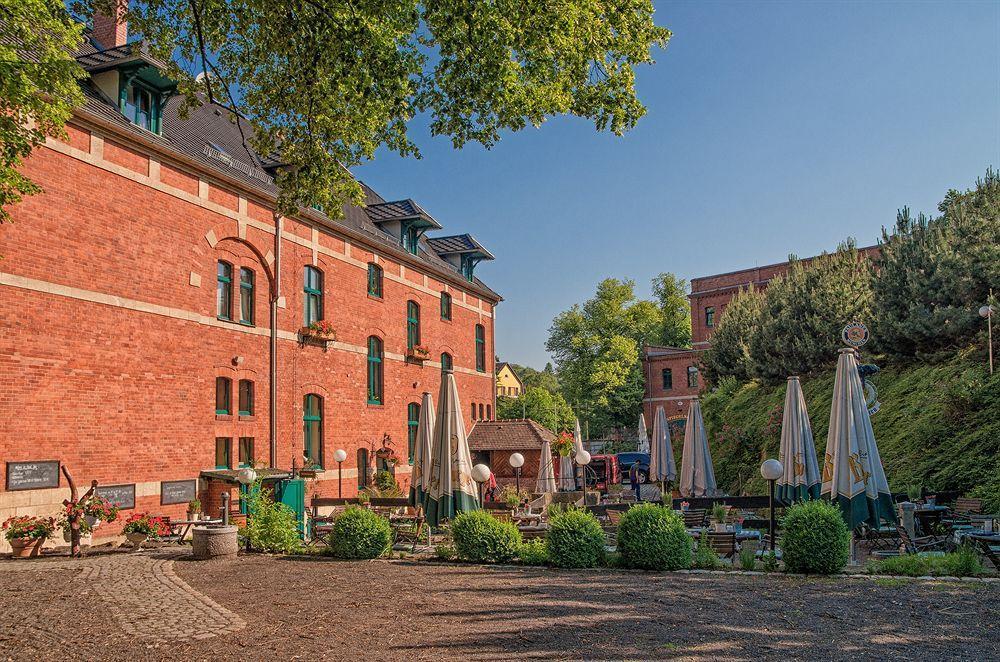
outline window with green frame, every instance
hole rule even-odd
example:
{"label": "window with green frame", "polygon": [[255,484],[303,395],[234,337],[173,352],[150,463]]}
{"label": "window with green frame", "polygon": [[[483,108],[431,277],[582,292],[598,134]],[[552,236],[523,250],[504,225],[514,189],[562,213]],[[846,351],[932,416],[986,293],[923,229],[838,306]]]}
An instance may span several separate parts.
{"label": "window with green frame", "polygon": [[383,294],[383,269],[374,263],[368,263],[368,294],[373,297],[382,298]]}
{"label": "window with green frame", "polygon": [[403,223],[402,228],[402,234],[401,238],[402,244],[405,250],[414,255],[418,255],[418,244],[420,233],[419,228],[411,224]]}
{"label": "window with green frame", "polygon": [[442,371],[444,372],[453,370],[453,361],[452,356],[446,352],[441,354],[440,359]]}
{"label": "window with green frame", "polygon": [[415,301],[409,300],[407,303],[407,348],[411,349],[420,344],[421,339],[420,328],[420,307]]}
{"label": "window with green frame", "polygon": [[368,367],[367,380],[367,400],[368,404],[383,404],[383,343],[381,339],[375,336],[368,337],[368,354],[367,363]]}
{"label": "window with green frame", "polygon": [[231,379],[224,377],[216,377],[216,415],[227,415],[231,414]]}
{"label": "window with green frame", "polygon": [[134,80],[128,80],[122,84],[119,93],[119,109],[131,123],[154,133],[160,134],[162,102],[162,94],[151,89]]}
{"label": "window with green frame", "polygon": [[475,346],[476,368],[478,372],[485,372],[486,361],[485,346],[485,330],[483,326],[477,324],[475,327]]}
{"label": "window with green frame", "polygon": [[460,269],[461,273],[468,281],[472,282],[474,279],[474,270],[476,263],[474,259],[466,254],[461,257],[461,265]]}
{"label": "window with green frame", "polygon": [[315,267],[306,265],[304,269],[304,325],[308,326],[313,323],[323,319],[323,273]]}
{"label": "window with green frame", "polygon": [[232,320],[232,265],[225,261],[220,260],[217,264],[217,318],[225,320]]}
{"label": "window with green frame", "polygon": [[312,466],[323,467],[323,402],[321,396],[314,394],[308,394],[304,396],[303,413],[303,456]]}
{"label": "window with green frame", "polygon": [[217,437],[215,440],[215,469],[231,469],[231,438],[225,437]]}
{"label": "window with green frame", "polygon": [[250,380],[240,380],[238,384],[238,414],[241,416],[250,416],[254,415],[254,382]]}
{"label": "window with green frame", "polygon": [[407,409],[407,428],[408,450],[408,460],[409,464],[413,464],[418,429],[419,425],[420,409],[420,404],[416,403],[409,403]]}
{"label": "window with green frame", "polygon": [[243,267],[240,270],[240,322],[249,325],[254,325],[255,274],[252,269]]}
{"label": "window with green frame", "polygon": [[442,292],[440,301],[441,311],[441,320],[452,320],[452,296],[446,292]]}
{"label": "window with green frame", "polygon": [[242,468],[252,466],[254,462],[254,437],[240,437],[238,441],[238,459],[239,467]]}

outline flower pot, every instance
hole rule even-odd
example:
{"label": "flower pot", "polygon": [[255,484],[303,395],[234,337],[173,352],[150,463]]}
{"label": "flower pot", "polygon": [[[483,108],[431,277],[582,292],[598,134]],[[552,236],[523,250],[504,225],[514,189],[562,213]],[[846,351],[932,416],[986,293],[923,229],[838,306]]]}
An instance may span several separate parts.
{"label": "flower pot", "polygon": [[32,558],[40,556],[42,547],[46,538],[15,538],[9,540],[12,548],[12,558]]}
{"label": "flower pot", "polygon": [[83,519],[89,527],[91,531],[92,530],[96,529],[100,524],[101,521],[95,517],[90,515],[84,515]]}
{"label": "flower pot", "polygon": [[141,549],[141,545],[148,540],[148,535],[144,533],[127,533],[125,535],[127,539],[133,546],[137,550]]}
{"label": "flower pot", "polygon": [[725,523],[714,523],[714,531],[717,532],[726,532],[727,528]]}

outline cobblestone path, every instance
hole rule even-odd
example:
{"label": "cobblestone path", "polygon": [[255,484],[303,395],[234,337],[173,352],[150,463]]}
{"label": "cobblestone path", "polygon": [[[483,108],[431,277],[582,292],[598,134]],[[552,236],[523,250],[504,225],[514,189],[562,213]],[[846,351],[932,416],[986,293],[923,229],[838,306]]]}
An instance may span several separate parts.
{"label": "cobblestone path", "polygon": [[0,572],[47,571],[77,572],[70,581],[87,583],[99,595],[126,634],[151,642],[160,642],[207,639],[241,630],[247,625],[242,618],[191,587],[176,575],[173,568],[176,559],[188,554],[184,551],[158,551],[123,554],[111,554],[75,560],[20,562],[0,563]]}

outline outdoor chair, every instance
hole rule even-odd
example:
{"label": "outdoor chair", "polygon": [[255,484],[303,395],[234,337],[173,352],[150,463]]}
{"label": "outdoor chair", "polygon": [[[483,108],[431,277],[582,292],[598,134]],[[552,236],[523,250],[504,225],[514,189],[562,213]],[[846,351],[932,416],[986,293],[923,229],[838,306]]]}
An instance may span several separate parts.
{"label": "outdoor chair", "polygon": [[411,552],[415,552],[417,544],[419,541],[424,528],[425,518],[422,507],[416,508],[407,508],[405,513],[402,517],[390,518],[389,521],[395,535],[395,544],[401,544],[412,543]]}
{"label": "outdoor chair", "polygon": [[880,552],[898,550],[901,541],[900,536],[895,528],[887,528],[877,529],[866,526],[861,529],[857,538],[857,544],[861,547],[867,550],[869,555],[874,555],[875,552]]}
{"label": "outdoor chair", "polygon": [[993,565],[996,570],[1000,571],[1000,544],[995,544],[986,539],[973,537],[971,539],[975,549]]}
{"label": "outdoor chair", "polygon": [[687,511],[683,511],[682,515],[686,529],[699,529],[704,526],[707,512],[705,509],[692,509]]}
{"label": "outdoor chair", "polygon": [[733,558],[738,551],[739,547],[736,542],[736,534],[731,532],[720,532],[708,531],[707,533],[709,546],[715,553],[724,558]]}
{"label": "outdoor chair", "polygon": [[953,551],[954,545],[949,535],[929,535],[917,537],[912,537],[903,526],[897,524],[896,530],[901,542],[907,553],[918,554],[922,552],[939,551]]}

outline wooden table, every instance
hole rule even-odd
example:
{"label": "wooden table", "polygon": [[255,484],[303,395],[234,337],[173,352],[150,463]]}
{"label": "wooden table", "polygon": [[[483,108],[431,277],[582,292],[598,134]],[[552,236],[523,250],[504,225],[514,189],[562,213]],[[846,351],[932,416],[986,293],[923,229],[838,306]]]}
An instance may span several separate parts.
{"label": "wooden table", "polygon": [[[171,532],[171,537],[175,537],[179,541],[183,541],[187,536],[192,526],[199,525],[218,525],[224,523],[220,517],[219,519],[183,520],[172,520],[170,524]],[[177,530],[183,528],[179,534]]]}

